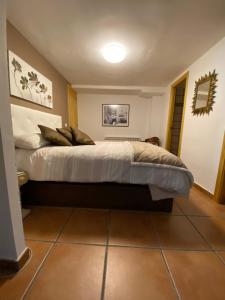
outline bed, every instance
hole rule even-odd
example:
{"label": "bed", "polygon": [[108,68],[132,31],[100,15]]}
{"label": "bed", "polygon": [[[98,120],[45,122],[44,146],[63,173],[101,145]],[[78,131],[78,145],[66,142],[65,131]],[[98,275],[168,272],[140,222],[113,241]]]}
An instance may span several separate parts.
{"label": "bed", "polygon": [[[188,197],[189,191],[193,181],[192,175],[188,169],[181,166],[162,164],[135,160],[136,147],[143,148],[145,143],[135,144],[128,142],[98,142],[94,145],[67,147],[56,147],[48,146],[35,150],[16,149],[16,161],[18,169],[26,171],[29,175],[30,181],[22,188],[22,201],[26,204],[75,206],[84,207],[142,209],[171,211],[172,208],[173,198],[179,196]],[[42,124],[53,128],[62,127],[62,121],[60,116],[58,116],[12,105],[12,118],[14,135],[35,132],[39,132],[37,125]]]}

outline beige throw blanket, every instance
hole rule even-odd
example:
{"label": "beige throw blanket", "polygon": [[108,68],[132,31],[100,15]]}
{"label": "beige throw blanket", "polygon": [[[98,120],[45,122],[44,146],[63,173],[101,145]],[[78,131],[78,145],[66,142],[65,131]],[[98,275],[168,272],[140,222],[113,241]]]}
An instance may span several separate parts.
{"label": "beige throw blanket", "polygon": [[133,142],[130,144],[132,144],[134,151],[134,161],[137,162],[153,163],[158,164],[168,165],[177,167],[186,168],[186,167],[182,161],[176,156],[169,152],[163,148],[149,143],[141,142]]}

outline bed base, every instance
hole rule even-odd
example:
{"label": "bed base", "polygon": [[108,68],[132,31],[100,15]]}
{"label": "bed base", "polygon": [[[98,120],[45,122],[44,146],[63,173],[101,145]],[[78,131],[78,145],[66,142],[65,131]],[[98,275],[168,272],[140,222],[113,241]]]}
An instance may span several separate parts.
{"label": "bed base", "polygon": [[22,197],[22,202],[24,206],[29,205],[79,207],[93,208],[116,209],[143,210],[171,212],[173,204],[173,198],[164,199],[156,201],[152,201],[151,194],[147,185],[140,185],[112,183],[78,183],[56,182],[50,182],[28,181],[28,183],[21,187]]}

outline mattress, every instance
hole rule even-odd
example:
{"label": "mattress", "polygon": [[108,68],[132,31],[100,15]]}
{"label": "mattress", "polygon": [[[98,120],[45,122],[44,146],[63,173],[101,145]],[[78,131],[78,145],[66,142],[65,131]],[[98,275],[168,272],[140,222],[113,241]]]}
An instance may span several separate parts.
{"label": "mattress", "polygon": [[16,157],[17,169],[25,171],[29,174],[29,179],[37,181],[50,181],[73,182],[91,182],[95,183],[104,182],[111,182],[148,185],[151,191],[153,201],[166,198],[179,196],[188,197],[189,191],[193,182],[193,177],[191,173],[188,169],[174,166],[151,163],[134,162],[134,151],[130,142],[96,142],[96,145],[86,145],[70,147],[53,146],[45,147],[35,150],[16,149]]}

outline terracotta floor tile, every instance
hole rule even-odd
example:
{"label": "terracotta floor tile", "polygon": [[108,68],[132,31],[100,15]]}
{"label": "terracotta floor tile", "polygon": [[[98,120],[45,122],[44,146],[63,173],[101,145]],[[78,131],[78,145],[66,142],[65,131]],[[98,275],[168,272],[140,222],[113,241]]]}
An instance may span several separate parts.
{"label": "terracotta floor tile", "polygon": [[19,300],[22,296],[26,289],[28,285],[31,281],[41,263],[47,254],[52,244],[40,242],[28,241],[27,246],[31,248],[32,252],[32,257],[28,264],[19,272],[13,277],[9,278],[0,278],[0,300]]}
{"label": "terracotta floor tile", "polygon": [[192,188],[189,199],[177,198],[175,201],[182,210],[186,215],[195,216],[221,216],[225,217],[225,206],[217,203],[214,201],[208,196],[204,194],[195,188]]}
{"label": "terracotta floor tile", "polygon": [[98,300],[100,299],[102,283],[103,270],[105,251],[105,247],[99,246],[78,245],[72,244],[56,244],[44,264],[41,270],[35,279],[25,298],[25,299],[44,300],[76,300]]}
{"label": "terracotta floor tile", "polygon": [[173,207],[171,214],[174,215],[184,215],[183,211],[179,208],[175,201],[174,200]]}
{"label": "terracotta floor tile", "polygon": [[224,265],[216,255],[212,252],[202,251],[204,252],[187,251],[183,251],[166,250],[164,253],[169,266],[169,268],[175,281],[175,284],[179,292],[180,296],[182,300],[223,300],[225,293],[225,269]]}
{"label": "terracotta floor tile", "polygon": [[198,250],[206,249],[210,248],[200,235],[195,229],[194,227],[188,220],[185,216],[170,216],[159,215],[155,216],[152,216],[153,223],[157,232],[159,233],[160,243],[163,248],[182,249],[200,249]]}
{"label": "terracotta floor tile", "polygon": [[179,198],[177,198],[176,197],[175,202],[184,213],[186,215],[207,216],[205,215],[207,215],[204,208],[202,207],[198,201],[193,200],[192,196],[190,195],[189,199]]}
{"label": "terracotta floor tile", "polygon": [[153,247],[158,246],[158,242],[156,234],[151,222],[151,217],[149,213],[122,212],[112,212],[111,215],[109,244],[114,245],[140,246]]}
{"label": "terracotta floor tile", "polygon": [[217,253],[222,259],[225,265],[225,252],[223,251],[217,251]]}
{"label": "terracotta floor tile", "polygon": [[155,300],[176,299],[176,293],[162,256],[160,250],[154,250],[135,248],[109,247],[108,254],[108,260],[105,291],[105,300],[148,300],[153,299]]}
{"label": "terracotta floor tile", "polygon": [[26,239],[38,240],[47,241],[55,241],[60,231],[67,220],[72,211],[72,208],[65,208],[43,207],[32,207],[30,215],[24,219],[24,230]]}
{"label": "terracotta floor tile", "polygon": [[204,237],[214,249],[223,250],[225,250],[225,219],[220,217],[190,217],[191,220]]}
{"label": "terracotta floor tile", "polygon": [[103,210],[75,210],[70,218],[61,235],[58,241],[69,242],[90,243],[101,244],[105,244],[107,240],[108,225],[108,221],[109,213]]}
{"label": "terracotta floor tile", "polygon": [[148,212],[154,215],[184,215],[183,211],[182,211],[176,203],[174,200],[173,205],[173,207],[171,212],[159,212],[161,211],[157,212],[158,211],[154,212]]}

